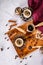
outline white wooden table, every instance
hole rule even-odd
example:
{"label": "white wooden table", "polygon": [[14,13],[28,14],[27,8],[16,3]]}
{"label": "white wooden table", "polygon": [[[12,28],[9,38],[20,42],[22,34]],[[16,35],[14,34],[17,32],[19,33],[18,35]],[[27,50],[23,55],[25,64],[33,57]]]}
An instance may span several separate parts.
{"label": "white wooden table", "polygon": [[[15,8],[19,6],[22,7],[28,6],[27,1],[28,0],[0,0],[0,48],[3,47],[3,51],[0,50],[0,65],[26,65],[24,64],[31,65],[43,65],[42,62],[43,64],[43,59],[42,61],[43,57],[40,53],[39,49],[35,51],[29,55],[28,54],[27,59],[23,59],[25,60],[19,58],[15,59],[15,55],[17,55],[17,54],[10,40],[8,42],[5,38],[6,36],[8,40],[9,37],[6,35],[3,34],[8,31],[9,27],[9,25],[8,20],[11,19],[17,20],[17,22],[19,25],[24,23],[23,22],[18,15],[17,17],[14,12]],[[7,27],[4,25],[8,24],[8,26]],[[31,56],[32,55],[31,59],[29,56]],[[11,47],[8,49],[6,48]],[[19,62],[22,61],[22,63]]]}

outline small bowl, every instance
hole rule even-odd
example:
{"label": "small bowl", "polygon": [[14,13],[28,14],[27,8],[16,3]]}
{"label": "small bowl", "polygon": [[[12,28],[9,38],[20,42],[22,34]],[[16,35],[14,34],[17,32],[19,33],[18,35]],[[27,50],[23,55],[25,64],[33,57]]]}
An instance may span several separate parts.
{"label": "small bowl", "polygon": [[19,7],[18,6],[15,10],[15,12],[17,15],[21,15],[22,11],[23,10]]}
{"label": "small bowl", "polygon": [[26,7],[25,7],[21,10],[23,11],[21,15],[21,18],[25,21],[30,20],[28,19],[32,16],[32,12],[30,8]]}
{"label": "small bowl", "polygon": [[33,32],[35,30],[35,26],[33,24],[29,24],[31,25],[28,25],[27,30],[29,32]]}
{"label": "small bowl", "polygon": [[18,47],[22,47],[24,43],[24,40],[21,38],[17,38],[15,41],[15,45]]}

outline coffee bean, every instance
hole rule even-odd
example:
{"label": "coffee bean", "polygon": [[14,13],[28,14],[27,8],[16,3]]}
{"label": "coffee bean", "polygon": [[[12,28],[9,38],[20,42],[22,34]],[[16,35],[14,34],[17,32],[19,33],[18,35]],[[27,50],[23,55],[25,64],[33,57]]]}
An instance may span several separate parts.
{"label": "coffee bean", "polygon": [[7,37],[4,38],[7,39]]}
{"label": "coffee bean", "polygon": [[18,57],[18,55],[16,55],[15,58],[16,60]]}
{"label": "coffee bean", "polygon": [[22,63],[22,61],[19,62]]}
{"label": "coffee bean", "polygon": [[29,46],[28,49],[31,50],[32,48],[32,46]]}
{"label": "coffee bean", "polygon": [[33,55],[29,56],[31,59],[32,56]]}
{"label": "coffee bean", "polygon": [[24,58],[27,59],[27,57]]}
{"label": "coffee bean", "polygon": [[6,40],[9,41],[9,39]]}
{"label": "coffee bean", "polygon": [[6,33],[3,34],[6,35]]}
{"label": "coffee bean", "polygon": [[6,48],[9,49],[11,47]]}
{"label": "coffee bean", "polygon": [[36,46],[36,44],[33,45]]}
{"label": "coffee bean", "polygon": [[1,51],[3,51],[3,48],[1,48]]}
{"label": "coffee bean", "polygon": [[25,65],[27,65],[26,63]]}
{"label": "coffee bean", "polygon": [[8,26],[8,24],[4,25],[7,26]]}
{"label": "coffee bean", "polygon": [[23,59],[24,61],[24,58]]}

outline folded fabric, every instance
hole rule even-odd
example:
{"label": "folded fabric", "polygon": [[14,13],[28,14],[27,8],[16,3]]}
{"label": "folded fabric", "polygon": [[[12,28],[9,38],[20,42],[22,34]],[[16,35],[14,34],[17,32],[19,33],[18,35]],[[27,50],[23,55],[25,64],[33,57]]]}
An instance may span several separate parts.
{"label": "folded fabric", "polygon": [[[32,8],[33,10],[32,19],[33,17],[33,23],[35,24],[39,24],[37,23],[43,22],[43,0],[28,0],[28,6]],[[39,29],[41,29],[42,32],[43,30],[43,26],[37,29],[41,30]]]}
{"label": "folded fabric", "polygon": [[36,29],[39,29],[43,34],[43,26],[41,26]]}

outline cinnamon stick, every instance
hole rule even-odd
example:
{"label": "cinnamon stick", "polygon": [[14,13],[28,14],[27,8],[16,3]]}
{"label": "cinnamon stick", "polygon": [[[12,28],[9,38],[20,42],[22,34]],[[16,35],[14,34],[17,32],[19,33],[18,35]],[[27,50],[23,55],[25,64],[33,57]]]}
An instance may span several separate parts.
{"label": "cinnamon stick", "polygon": [[17,22],[13,20],[12,20],[8,20],[8,22]]}

